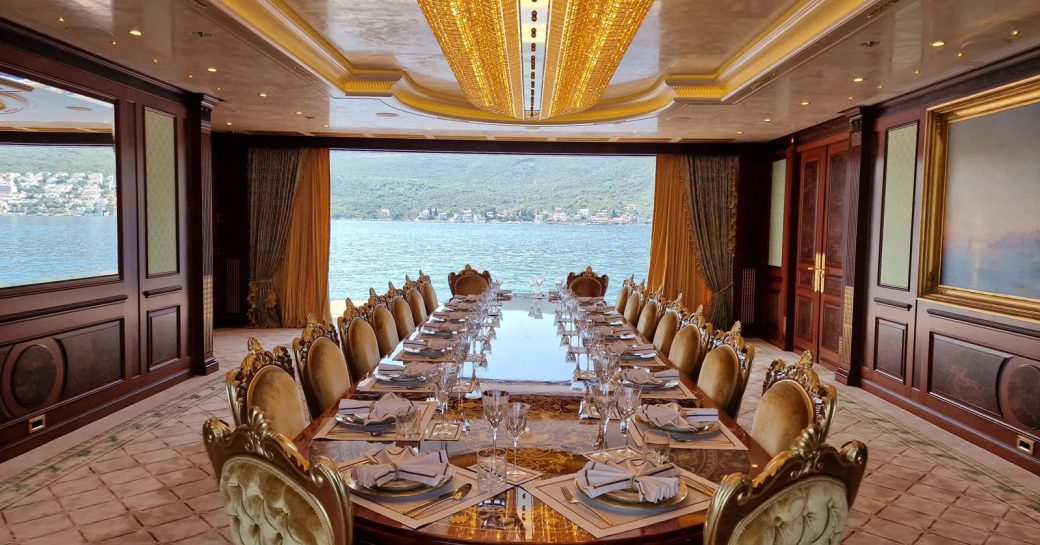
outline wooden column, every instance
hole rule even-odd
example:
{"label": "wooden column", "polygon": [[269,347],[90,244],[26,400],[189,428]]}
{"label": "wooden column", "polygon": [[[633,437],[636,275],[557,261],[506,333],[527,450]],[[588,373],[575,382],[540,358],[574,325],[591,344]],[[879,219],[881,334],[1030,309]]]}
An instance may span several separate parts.
{"label": "wooden column", "polygon": [[214,271],[213,248],[213,187],[211,133],[211,112],[220,99],[204,94],[193,96],[193,103],[189,113],[188,127],[191,137],[189,154],[191,218],[190,230],[191,296],[190,326],[193,369],[197,375],[208,375],[218,370],[218,363],[213,354],[213,318],[214,312],[213,289]]}
{"label": "wooden column", "polygon": [[868,271],[871,236],[870,219],[870,208],[872,192],[872,143],[874,112],[870,107],[857,107],[843,112],[849,124],[849,148],[848,225],[846,233],[846,262],[844,270],[843,319],[841,346],[841,358],[847,369],[839,369],[836,373],[837,380],[848,385],[859,385],[861,376],[860,371],[863,361],[866,330],[868,281],[870,276]]}

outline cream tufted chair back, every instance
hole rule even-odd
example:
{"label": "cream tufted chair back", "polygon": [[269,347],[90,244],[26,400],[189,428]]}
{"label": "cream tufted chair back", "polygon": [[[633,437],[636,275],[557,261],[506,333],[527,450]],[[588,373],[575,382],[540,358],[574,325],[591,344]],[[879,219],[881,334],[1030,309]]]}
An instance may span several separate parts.
{"label": "cream tufted chair back", "polygon": [[656,299],[651,297],[647,301],[642,310],[636,323],[636,330],[645,340],[652,340],[655,333],[660,311],[660,304]]}
{"label": "cream tufted chair back", "polygon": [[631,292],[627,298],[623,315],[626,321],[633,326],[637,325],[642,306],[641,295],[637,292]]}
{"label": "cream tufted chair back", "polygon": [[274,366],[266,366],[256,373],[249,385],[247,395],[247,411],[258,409],[267,415],[270,426],[274,431],[291,438],[297,437],[307,425],[300,400],[298,386],[291,376],[281,368]]}
{"label": "cream tufted chair back", "polygon": [[311,545],[350,544],[352,540],[352,508],[343,480],[334,463],[325,457],[319,457],[310,463],[300,454],[288,438],[272,430],[262,411],[253,410],[244,425],[233,431],[223,421],[212,419],[203,424],[204,441],[230,521],[231,540],[238,545]]}
{"label": "cream tufted chair back", "polygon": [[836,404],[837,392],[833,386],[821,384],[819,378],[811,368],[813,364],[811,353],[806,351],[798,362],[788,364],[782,360],[775,360],[767,371],[764,383],[764,392],[756,409],[750,433],[752,438],[772,455],[788,448],[804,429],[813,424],[818,425],[826,437]]}
{"label": "cream tufted chair back", "polygon": [[411,308],[413,321],[416,325],[422,324],[427,319],[427,313],[425,303],[421,293],[417,288],[412,288],[407,290],[405,296],[408,303]]}
{"label": "cream tufted chair back", "polygon": [[450,272],[448,275],[448,282],[449,288],[453,296],[458,295],[478,295],[482,293],[490,287],[491,279],[490,272],[486,270],[479,272],[467,263],[464,268],[458,272]]}
{"label": "cream tufted chair back", "polygon": [[293,340],[293,349],[300,366],[301,383],[312,419],[316,418],[330,406],[337,403],[351,386],[345,356],[333,338],[335,332],[331,327],[310,318],[301,335]]}
{"label": "cream tufted chair back", "polygon": [[823,431],[815,424],[802,432],[789,450],[777,454],[757,477],[752,478],[738,473],[730,474],[721,482],[710,504],[704,532],[706,545],[838,545],[864,473],[867,461],[867,447],[859,441],[847,442],[840,451],[824,444]]}
{"label": "cream tufted chair back", "polygon": [[400,341],[396,323],[392,313],[382,304],[378,304],[373,310],[371,316],[371,325],[375,331],[380,357],[385,356],[391,352],[397,345]]}
{"label": "cream tufted chair back", "polygon": [[746,343],[740,335],[741,325],[738,321],[729,332],[717,332],[713,342],[714,348],[707,353],[701,366],[697,381],[698,387],[702,390],[722,409],[732,417],[736,418],[750,374],[754,358],[754,348]]}
{"label": "cream tufted chair back", "polygon": [[295,376],[292,357],[284,346],[276,346],[270,351],[265,350],[256,338],[250,337],[247,341],[247,347],[248,351],[239,368],[229,371],[226,375],[225,381],[230,409],[235,425],[241,424],[248,413],[247,395],[250,384],[258,371],[269,365],[279,367],[288,373],[291,377]]}
{"label": "cream tufted chair back", "polygon": [[702,345],[699,329],[691,326],[684,326],[676,333],[667,358],[684,374],[696,383],[700,368],[698,364]]}
{"label": "cream tufted chair back", "polygon": [[407,338],[414,330],[416,326],[410,305],[401,297],[395,297],[391,303],[391,308],[397,330],[398,336],[401,339]]}
{"label": "cream tufted chair back", "polygon": [[355,319],[349,322],[345,342],[347,349],[347,363],[351,381],[357,383],[378,365],[380,358],[376,334],[372,327],[367,321],[360,319]]}
{"label": "cream tufted chair back", "polygon": [[673,310],[668,310],[663,314],[656,327],[652,341],[654,345],[663,355],[668,356],[675,336],[677,332],[680,321],[678,313]]}
{"label": "cream tufted chair back", "polygon": [[615,305],[615,310],[623,314],[625,309],[626,303],[630,293],[630,289],[627,279],[625,283],[622,287],[618,294]]}

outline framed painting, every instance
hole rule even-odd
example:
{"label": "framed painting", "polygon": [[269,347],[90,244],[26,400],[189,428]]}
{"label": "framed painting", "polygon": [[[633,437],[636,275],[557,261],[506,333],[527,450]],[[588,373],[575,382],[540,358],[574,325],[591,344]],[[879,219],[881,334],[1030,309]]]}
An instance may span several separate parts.
{"label": "framed painting", "polygon": [[1032,78],[934,107],[927,112],[926,135],[925,193],[922,230],[921,295],[927,298],[998,313],[1040,320],[1040,76]]}

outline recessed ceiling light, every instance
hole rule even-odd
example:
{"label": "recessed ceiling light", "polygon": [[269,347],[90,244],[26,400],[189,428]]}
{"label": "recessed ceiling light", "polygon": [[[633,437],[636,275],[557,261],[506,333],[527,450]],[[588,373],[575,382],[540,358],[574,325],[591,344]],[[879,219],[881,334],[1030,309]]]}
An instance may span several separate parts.
{"label": "recessed ceiling light", "polygon": [[157,64],[158,62],[159,64],[159,60],[157,58],[153,58],[152,62]]}
{"label": "recessed ceiling light", "polygon": [[772,119],[770,118],[764,118],[763,121],[769,123],[767,122],[772,122]]}
{"label": "recessed ceiling light", "polygon": [[1014,30],[1011,32],[1011,36],[1016,36],[1020,33],[1019,32],[1018,30]]}
{"label": "recessed ceiling light", "polygon": [[62,23],[66,22],[65,21],[63,17],[58,17],[58,22]]}
{"label": "recessed ceiling light", "polygon": [[737,132],[735,133],[739,135],[744,133],[743,132],[742,130],[737,130],[739,131],[735,131]]}
{"label": "recessed ceiling light", "polygon": [[295,114],[297,115],[301,115],[304,113],[301,111],[296,111]]}
{"label": "recessed ceiling light", "polygon": [[805,100],[807,101],[803,101],[800,103],[802,106],[806,106],[810,105],[810,101],[809,101]]}
{"label": "recessed ceiling light", "polygon": [[329,125],[325,124],[324,123],[323,128],[329,128]]}
{"label": "recessed ceiling light", "polygon": [[957,57],[962,57],[964,56],[963,52],[958,52],[957,55]]}
{"label": "recessed ceiling light", "polygon": [[914,70],[914,74],[917,75],[918,75],[922,72],[918,69],[916,70]]}
{"label": "recessed ceiling light", "polygon": [[191,79],[193,78],[193,75],[192,74],[188,74],[188,78]]}
{"label": "recessed ceiling light", "polygon": [[231,126],[232,124],[232,122],[226,122],[226,125]]}
{"label": "recessed ceiling light", "polygon": [[266,93],[260,92],[258,96],[262,98],[266,98],[268,95]]}
{"label": "recessed ceiling light", "polygon": [[113,40],[109,43],[112,45],[117,45],[117,41],[115,40]]}
{"label": "recessed ceiling light", "polygon": [[864,80],[864,78],[862,77],[854,77],[852,81],[857,83],[865,81]]}
{"label": "recessed ceiling light", "polygon": [[129,34],[133,36],[142,36],[143,32],[139,30],[135,29],[129,30]]}
{"label": "recessed ceiling light", "polygon": [[879,89],[883,89],[883,85],[880,85],[880,84],[876,87]]}
{"label": "recessed ceiling light", "polygon": [[208,66],[207,71],[212,73],[213,72],[217,72],[217,69],[213,67],[209,67]]}
{"label": "recessed ceiling light", "polygon": [[854,97],[853,96],[849,96],[848,99],[848,100],[852,101],[850,100],[854,100]]}
{"label": "recessed ceiling light", "polygon": [[217,88],[216,86],[216,90],[221,92],[222,88],[218,86]]}
{"label": "recessed ceiling light", "polygon": [[930,45],[933,47],[941,47],[947,44],[945,42],[941,40],[936,40],[938,41],[933,41]]}

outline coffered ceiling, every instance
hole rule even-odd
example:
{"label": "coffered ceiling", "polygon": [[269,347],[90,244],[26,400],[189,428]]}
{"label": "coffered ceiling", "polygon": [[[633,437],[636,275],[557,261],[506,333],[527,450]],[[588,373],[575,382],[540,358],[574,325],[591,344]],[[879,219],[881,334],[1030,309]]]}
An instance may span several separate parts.
{"label": "coffered ceiling", "polygon": [[480,109],[468,98],[417,0],[157,0],[130,2],[109,0],[3,0],[0,16],[180,87],[217,96],[223,101],[214,112],[215,129],[229,131],[427,138],[622,141],[767,140],[822,122],[853,106],[872,104],[1040,45],[1040,2],[1027,0],[657,0],[650,7],[598,101],[585,111],[541,119],[517,119]]}

